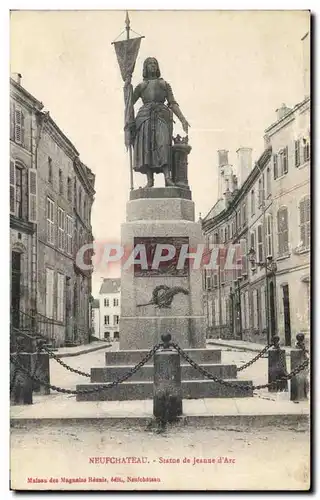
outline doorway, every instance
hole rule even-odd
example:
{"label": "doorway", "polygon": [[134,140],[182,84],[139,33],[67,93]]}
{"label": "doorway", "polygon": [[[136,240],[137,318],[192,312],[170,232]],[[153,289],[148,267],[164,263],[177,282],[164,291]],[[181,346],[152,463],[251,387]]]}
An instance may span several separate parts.
{"label": "doorway", "polygon": [[285,341],[285,345],[287,346],[291,346],[291,332],[290,311],[290,304],[289,293],[289,289],[288,285],[284,285],[282,288],[283,292],[283,299],[284,319]]}
{"label": "doorway", "polygon": [[20,312],[21,288],[21,253],[13,251],[12,253],[11,266],[11,298],[12,320],[12,326],[19,329],[20,323],[19,319],[20,317],[19,310]]}
{"label": "doorway", "polygon": [[271,281],[269,285],[269,297],[270,317],[270,325],[271,339],[277,333],[276,330],[275,311],[275,298],[274,287],[274,283]]}

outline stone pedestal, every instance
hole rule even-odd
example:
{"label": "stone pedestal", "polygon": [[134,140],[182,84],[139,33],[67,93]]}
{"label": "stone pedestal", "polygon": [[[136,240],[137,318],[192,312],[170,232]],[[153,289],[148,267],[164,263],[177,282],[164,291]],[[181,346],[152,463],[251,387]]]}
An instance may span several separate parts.
{"label": "stone pedestal", "polygon": [[[163,268],[156,270],[152,269],[152,262],[148,261],[148,270],[131,265],[126,268],[122,265],[121,279],[120,350],[150,349],[161,340],[161,335],[170,333],[174,341],[184,348],[205,348],[205,323],[202,293],[202,274],[200,268],[196,269],[191,265],[193,261],[187,260],[187,265],[182,270],[176,270],[176,263],[169,267],[166,262]],[[148,260],[153,250],[157,243],[172,244],[179,250],[182,244],[189,244],[189,251],[196,252],[198,244],[203,244],[201,225],[194,220],[194,204],[189,190],[175,187],[141,189],[132,192],[128,203],[126,220],[121,229],[121,243],[130,254],[136,244],[144,244],[148,249]],[[158,286],[179,287],[175,290],[183,289],[187,293],[177,291],[168,307],[160,307],[153,303],[149,304],[152,300],[154,291]],[[150,197],[145,198],[147,190]]]}

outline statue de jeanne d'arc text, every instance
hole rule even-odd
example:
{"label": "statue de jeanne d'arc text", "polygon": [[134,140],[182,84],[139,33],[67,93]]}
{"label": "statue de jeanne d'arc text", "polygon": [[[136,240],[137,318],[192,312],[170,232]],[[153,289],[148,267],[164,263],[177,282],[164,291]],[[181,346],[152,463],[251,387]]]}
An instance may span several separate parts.
{"label": "statue de jeanne d'arc text", "polygon": [[[133,189],[133,170],[144,174],[148,177],[146,187],[154,187],[154,173],[164,173],[165,186],[176,186],[188,188],[187,175],[187,155],[191,149],[188,143],[188,129],[190,125],[182,113],[174,97],[170,84],[161,77],[160,69],[157,59],[149,56],[143,63],[143,79],[133,91],[131,80],[142,37],[130,38],[130,22],[127,12],[126,21],[127,40],[113,42],[115,49],[124,85],[125,115],[125,143],[129,151],[131,180],[131,189]],[[179,119],[186,134],[185,139],[178,136],[173,139],[173,114]],[[134,106],[141,99],[142,105],[135,117]]]}

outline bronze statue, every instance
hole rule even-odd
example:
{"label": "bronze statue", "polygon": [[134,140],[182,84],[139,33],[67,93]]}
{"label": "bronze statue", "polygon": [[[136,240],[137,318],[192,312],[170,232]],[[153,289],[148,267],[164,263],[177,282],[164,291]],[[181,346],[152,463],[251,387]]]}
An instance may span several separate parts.
{"label": "bronze statue", "polygon": [[186,119],[183,115],[174,97],[170,84],[160,77],[160,71],[158,62],[155,58],[149,57],[144,61],[143,70],[143,81],[135,89],[133,95],[133,104],[135,104],[140,97],[143,101],[143,105],[139,110],[135,119],[134,140],[134,170],[147,175],[147,183],[146,187],[152,187],[154,184],[154,173],[163,173],[166,187],[175,185],[170,176],[171,162],[171,151],[173,127],[173,113],[177,116],[181,123],[184,131],[187,135],[189,125]]}

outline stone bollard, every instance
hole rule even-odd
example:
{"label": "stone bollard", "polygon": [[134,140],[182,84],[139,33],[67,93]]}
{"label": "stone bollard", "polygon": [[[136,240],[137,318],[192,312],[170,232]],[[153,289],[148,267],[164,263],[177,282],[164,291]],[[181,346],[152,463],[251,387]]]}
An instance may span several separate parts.
{"label": "stone bollard", "polygon": [[180,357],[179,353],[169,347],[171,339],[171,334],[160,336],[164,344],[163,350],[155,352],[154,359],[154,385],[153,412],[154,416],[159,419],[164,423],[176,420],[178,416],[182,415],[182,395],[181,376]]}
{"label": "stone bollard", "polygon": [[[274,344],[273,349],[268,351],[268,383],[272,382],[286,375],[287,375],[286,360],[286,354],[285,350],[280,348],[280,340],[279,336],[274,336],[273,339]],[[268,388],[268,392],[277,392],[288,391],[288,380],[283,380],[274,385]]]}
{"label": "stone bollard", "polygon": [[[304,401],[308,399],[308,392],[309,386],[308,381],[307,370],[305,369],[292,377],[291,381],[290,400],[295,402]],[[304,334],[299,332],[296,336],[296,349],[291,350],[291,371],[300,365],[305,361],[306,357],[304,341]]]}
{"label": "stone bollard", "polygon": [[[50,365],[49,354],[46,352],[37,352],[37,356],[35,360],[35,365],[32,372],[36,377],[50,384]],[[33,381],[33,391],[34,391],[41,395],[46,395],[50,394],[50,388],[38,382]]]}
{"label": "stone bollard", "polygon": [[[16,365],[12,359],[10,365],[10,403],[13,405],[20,405],[31,404],[33,403],[32,394],[33,389],[33,385],[32,381],[28,375],[20,370]],[[35,365],[36,358],[37,354],[35,353],[20,353],[10,355],[23,367],[28,370],[28,372],[32,373],[32,370]]]}

